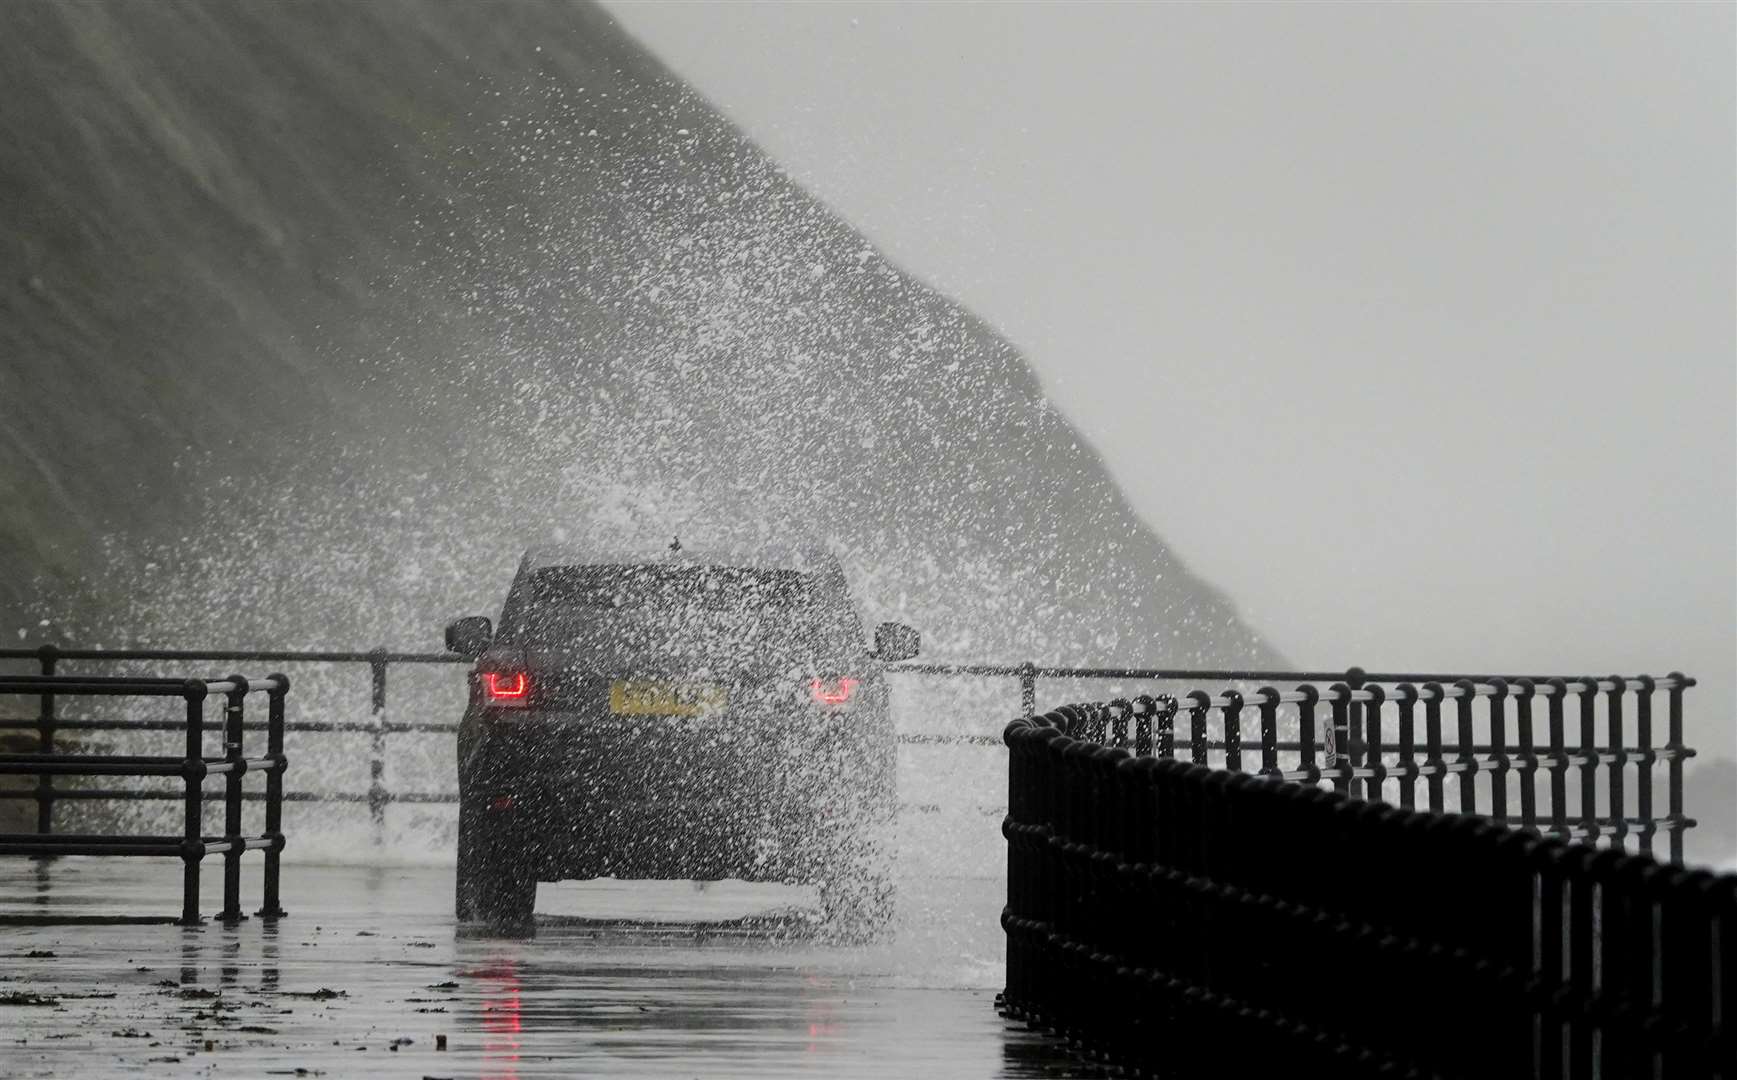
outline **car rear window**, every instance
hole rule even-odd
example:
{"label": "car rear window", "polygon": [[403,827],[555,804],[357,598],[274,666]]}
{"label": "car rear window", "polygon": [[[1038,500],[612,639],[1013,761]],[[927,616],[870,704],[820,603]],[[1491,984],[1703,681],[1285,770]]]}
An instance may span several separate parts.
{"label": "car rear window", "polygon": [[607,565],[603,566],[552,567],[533,571],[525,583],[525,599],[533,609],[574,608],[597,610],[673,609],[729,611],[751,610],[776,611],[808,607],[814,600],[811,578],[798,571],[719,567]]}

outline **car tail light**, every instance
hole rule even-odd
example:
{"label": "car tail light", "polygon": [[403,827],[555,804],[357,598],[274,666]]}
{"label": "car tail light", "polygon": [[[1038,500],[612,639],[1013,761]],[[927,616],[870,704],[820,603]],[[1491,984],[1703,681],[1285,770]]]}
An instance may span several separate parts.
{"label": "car tail light", "polygon": [[841,707],[848,704],[859,684],[859,680],[848,677],[825,679],[816,677],[810,681],[810,694],[815,703],[830,707]]}
{"label": "car tail light", "polygon": [[487,672],[481,674],[485,704],[497,707],[523,707],[528,704],[531,686],[528,676],[524,671],[514,672]]}

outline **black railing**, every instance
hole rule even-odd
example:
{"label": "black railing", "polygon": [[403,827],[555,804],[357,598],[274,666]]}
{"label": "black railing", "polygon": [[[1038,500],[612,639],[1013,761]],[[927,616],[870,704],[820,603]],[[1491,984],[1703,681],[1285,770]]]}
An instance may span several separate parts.
{"label": "black railing", "polygon": [[[36,753],[0,754],[0,775],[36,776],[39,787],[26,795],[55,797],[48,781],[52,776],[179,777],[184,790],[161,794],[184,802],[183,835],[52,834],[50,814],[40,812],[36,833],[0,833],[0,855],[54,856],[70,855],[179,857],[183,864],[182,925],[199,925],[199,892],[202,860],[209,855],[224,855],[224,905],[217,918],[230,923],[246,918],[240,907],[240,859],[247,850],[265,851],[262,917],[283,916],[280,904],[280,854],[284,846],[282,823],[285,718],[284,703],[290,682],[283,674],[252,680],[235,674],[220,680],[44,675],[0,677],[0,695],[28,695],[40,699],[44,715],[53,718],[55,699],[65,696],[183,698],[184,719],[167,726],[184,730],[185,746],[182,756],[53,752],[51,741]],[[249,759],[243,752],[245,699],[255,691],[268,695],[267,754]],[[248,771],[266,773],[265,831],[255,836],[243,833],[243,780]],[[204,780],[213,774],[225,777],[223,835],[203,836]],[[204,702],[215,694],[224,698],[223,755],[204,756]],[[99,798],[101,793],[82,791],[80,795]],[[127,791],[110,797],[136,797]]]}
{"label": "black railing", "polygon": [[[1084,1054],[1137,1075],[1188,1077],[1283,1070],[1287,1075],[1358,1077],[1737,1077],[1731,1030],[1732,990],[1737,974],[1737,877],[1673,868],[1614,847],[1570,842],[1481,817],[1413,811],[1283,779],[1269,763],[1265,776],[1160,758],[1140,747],[1140,720],[1096,706],[1061,710],[1008,725],[1009,776],[1006,1012],[1072,1041]],[[1132,721],[1127,739],[1118,740],[1118,719]]]}
{"label": "black railing", "polygon": [[[333,791],[280,792],[280,801],[367,803],[378,839],[384,831],[386,807],[394,803],[423,804],[457,803],[457,792],[393,792],[386,785],[387,737],[398,733],[454,734],[458,722],[389,722],[387,711],[388,669],[393,665],[464,665],[473,661],[456,655],[388,651],[263,650],[64,649],[50,644],[31,649],[0,649],[0,661],[33,661],[46,676],[66,662],[279,663],[323,663],[367,665],[370,673],[370,718],[367,722],[300,720],[285,724],[286,732],[357,733],[369,735],[369,787],[365,793]],[[53,753],[58,732],[119,732],[169,730],[179,726],[172,722],[58,717],[52,695],[43,695],[36,717],[0,717],[0,730],[34,730],[39,753]],[[155,790],[55,788],[45,776],[33,792],[0,791],[0,800],[26,798],[36,801],[39,834],[52,834],[55,803],[62,800],[157,800],[173,798],[174,794]],[[266,800],[266,793],[245,792],[244,801]]]}
{"label": "black railing", "polygon": [[[397,791],[388,786],[388,737],[409,734],[456,734],[459,725],[454,721],[393,721],[388,706],[389,670],[396,665],[470,665],[471,658],[447,653],[418,653],[386,650],[233,650],[79,649],[45,645],[30,649],[0,649],[0,660],[34,663],[43,674],[52,674],[61,663],[322,663],[368,666],[370,678],[370,712],[368,721],[298,720],[287,725],[291,733],[365,734],[369,739],[367,791],[299,791],[284,794],[286,802],[367,804],[377,840],[384,836],[386,808],[395,804],[424,805],[457,803],[457,791]],[[1197,678],[1240,680],[1338,678],[1337,674],[1064,667],[1023,664],[979,664],[909,663],[888,667],[889,672],[903,676],[977,677],[1006,678],[1017,682],[1023,715],[1035,713],[1039,680],[1167,682]],[[175,725],[149,722],[57,717],[52,696],[45,696],[36,717],[0,716],[0,730],[35,731],[39,752],[52,753],[58,732],[112,732],[166,730]],[[119,799],[156,800],[174,797],[169,793],[145,790],[55,788],[45,777],[34,792],[0,792],[0,799],[34,799],[40,833],[52,833],[57,800]],[[946,732],[900,732],[898,741],[909,746],[970,745],[1000,748],[999,733]],[[925,804],[907,808],[921,812],[938,809]],[[984,807],[985,812],[1001,814],[1004,807]],[[263,796],[249,791],[245,797],[252,800]]]}
{"label": "black railing", "polygon": [[[1160,686],[1208,681],[1240,690],[1149,695],[1114,702],[1134,726],[1194,760],[1239,769],[1258,760],[1263,774],[1329,781],[1356,794],[1371,786],[1393,789],[1400,805],[1487,811],[1501,818],[1541,823],[1565,837],[1618,836],[1650,852],[1657,833],[1667,833],[1670,858],[1681,862],[1683,831],[1694,823],[1682,813],[1682,763],[1694,753],[1682,744],[1682,691],[1694,681],[1683,676],[1557,680],[1542,676],[1267,671],[908,662],[886,668],[894,675],[1015,680],[1024,717],[1035,715],[1040,680]],[[388,785],[388,738],[399,734],[456,734],[458,703],[451,721],[393,721],[388,705],[389,672],[395,665],[470,665],[471,659],[453,654],[369,651],[63,649],[48,644],[34,649],[0,649],[0,661],[28,661],[48,675],[64,662],[330,663],[368,666],[371,705],[367,721],[299,720],[287,725],[290,732],[362,734],[368,736],[366,791],[290,791],[286,801],[367,804],[376,837],[383,837],[388,806],[456,804],[456,790],[399,791]],[[57,732],[163,730],[173,724],[58,717],[51,696],[44,696],[36,717],[0,717],[0,730],[35,731],[40,752],[53,753]],[[0,799],[34,799],[40,833],[51,833],[56,800],[163,799],[169,792],[56,789],[45,776],[33,792],[0,792]],[[906,745],[1002,745],[998,733],[900,732]],[[1654,697],[1666,694],[1666,740],[1655,745]],[[1652,768],[1665,767],[1665,814],[1656,814]],[[1288,691],[1254,687],[1263,682],[1290,685]],[[1465,697],[1457,684],[1469,680],[1477,691]]]}
{"label": "black railing", "polygon": [[[1342,793],[1392,802],[1401,807],[1487,815],[1497,823],[1529,827],[1567,839],[1605,841],[1651,854],[1657,834],[1667,834],[1670,861],[1681,864],[1684,832],[1696,823],[1684,814],[1682,766],[1695,752],[1683,742],[1683,694],[1696,681],[1686,676],[1531,677],[1370,675],[1353,668],[1346,679],[1325,687],[1306,682],[1291,689],[1203,690],[1062,707],[1074,734],[1162,758],[1186,756],[1191,762],[1311,784],[1329,782]],[[1654,697],[1664,695],[1664,744],[1655,742]],[[1655,785],[1659,765],[1664,769],[1665,813],[1657,813]]]}

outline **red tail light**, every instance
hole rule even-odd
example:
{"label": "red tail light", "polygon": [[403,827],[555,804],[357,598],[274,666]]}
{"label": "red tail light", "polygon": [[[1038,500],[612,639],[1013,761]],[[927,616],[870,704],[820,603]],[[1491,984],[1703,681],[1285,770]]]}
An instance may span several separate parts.
{"label": "red tail light", "polygon": [[847,677],[832,679],[813,678],[810,683],[810,693],[815,703],[835,707],[844,705],[848,703],[859,684],[859,680]]}
{"label": "red tail light", "polygon": [[490,705],[505,707],[522,707],[528,703],[530,684],[527,674],[521,671],[513,673],[490,672],[482,674],[485,702]]}

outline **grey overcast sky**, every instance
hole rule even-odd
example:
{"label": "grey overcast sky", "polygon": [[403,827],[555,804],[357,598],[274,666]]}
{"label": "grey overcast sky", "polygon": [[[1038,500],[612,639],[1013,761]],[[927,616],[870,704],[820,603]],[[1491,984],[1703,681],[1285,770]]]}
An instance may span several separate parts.
{"label": "grey overcast sky", "polygon": [[986,316],[1026,352],[1063,410],[1099,449],[1141,513],[1299,665],[1446,670],[1691,670],[1706,683],[1692,698],[1696,737],[1708,752],[1732,754],[1737,660],[1737,272],[1734,5],[623,3],[608,4],[626,27],[717,103],[803,182],[904,264]]}

